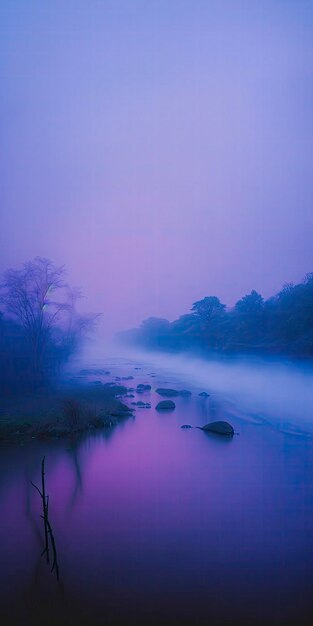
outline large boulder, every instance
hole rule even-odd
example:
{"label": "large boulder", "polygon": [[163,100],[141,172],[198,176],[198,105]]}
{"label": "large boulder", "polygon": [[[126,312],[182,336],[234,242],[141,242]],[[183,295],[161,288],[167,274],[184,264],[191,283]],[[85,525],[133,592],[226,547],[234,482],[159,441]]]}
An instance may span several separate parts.
{"label": "large boulder", "polygon": [[165,401],[160,401],[156,406],[156,410],[159,411],[163,411],[174,410],[175,408],[175,404],[173,401],[169,400],[163,400]]}
{"label": "large boulder", "polygon": [[234,430],[233,426],[229,423],[225,421],[216,421],[205,425],[204,427],[200,427],[202,430],[206,432],[210,432],[222,435],[230,436],[234,435]]}
{"label": "large boulder", "polygon": [[180,396],[184,397],[188,397],[192,395],[191,391],[187,390],[181,390],[179,393]]}

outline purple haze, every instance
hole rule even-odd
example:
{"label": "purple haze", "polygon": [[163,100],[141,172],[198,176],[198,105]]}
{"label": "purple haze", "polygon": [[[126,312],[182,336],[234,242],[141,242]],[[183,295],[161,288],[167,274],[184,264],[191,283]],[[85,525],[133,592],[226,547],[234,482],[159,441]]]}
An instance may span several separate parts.
{"label": "purple haze", "polygon": [[152,315],[173,318],[188,310],[193,301],[213,293],[229,305],[254,287],[267,297],[287,281],[298,281],[313,268],[312,235],[312,36],[313,4],[305,1],[181,0],[150,2],[143,0],[74,0],[2,1],[0,9],[1,37],[1,205],[1,269],[40,254],[67,266],[71,282],[82,286],[86,299],[84,308],[104,312],[103,326],[110,331],[138,324],[143,318]]}

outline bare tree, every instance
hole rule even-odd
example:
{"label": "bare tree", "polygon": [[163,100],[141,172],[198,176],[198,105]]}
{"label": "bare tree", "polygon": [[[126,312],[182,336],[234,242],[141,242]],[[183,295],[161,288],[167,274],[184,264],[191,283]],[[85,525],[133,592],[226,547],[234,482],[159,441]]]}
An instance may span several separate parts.
{"label": "bare tree", "polygon": [[83,331],[84,327],[90,326],[96,316],[80,316],[76,314],[75,304],[80,295],[79,290],[72,290],[65,281],[65,271],[64,266],[57,266],[46,258],[37,257],[32,261],[24,263],[21,269],[8,269],[4,274],[3,279],[0,283],[0,301],[5,307],[8,314],[14,318],[23,328],[32,353],[32,375],[35,388],[40,381],[43,373],[43,360],[44,354],[53,335],[57,330],[62,338],[63,343],[71,337],[72,348],[75,334],[76,341],[80,330]]}

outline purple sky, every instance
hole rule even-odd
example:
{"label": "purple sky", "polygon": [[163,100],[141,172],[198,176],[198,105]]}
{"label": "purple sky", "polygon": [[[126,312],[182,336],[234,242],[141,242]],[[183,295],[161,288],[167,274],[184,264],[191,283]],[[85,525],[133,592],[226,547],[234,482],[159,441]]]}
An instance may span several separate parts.
{"label": "purple sky", "polygon": [[72,283],[81,286],[86,297],[84,309],[104,312],[103,325],[111,331],[135,325],[150,314],[172,319],[189,310],[192,302],[206,295],[217,295],[228,305],[255,287],[266,297],[279,289],[284,282],[299,281],[307,271],[313,271],[312,147],[313,107],[313,3],[306,0],[29,0],[2,0],[0,7],[1,155],[0,167],[1,227],[0,270],[41,254],[66,265]]}

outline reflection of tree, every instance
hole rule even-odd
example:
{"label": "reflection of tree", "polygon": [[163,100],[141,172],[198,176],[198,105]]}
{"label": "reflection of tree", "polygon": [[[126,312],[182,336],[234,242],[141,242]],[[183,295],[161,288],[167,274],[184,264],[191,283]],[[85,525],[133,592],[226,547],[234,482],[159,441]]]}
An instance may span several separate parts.
{"label": "reflection of tree", "polygon": [[199,410],[201,416],[204,420],[206,422],[209,420],[210,416],[210,398],[199,398],[198,404]]}
{"label": "reflection of tree", "polygon": [[83,485],[82,476],[79,458],[78,453],[78,449],[79,445],[77,441],[68,451],[73,461],[74,468],[75,472],[75,478],[74,489],[71,497],[69,503],[69,508],[70,510],[74,507],[78,494],[83,494]]}
{"label": "reflection of tree", "polygon": [[27,480],[26,493],[26,514],[30,522],[38,548],[38,556],[35,561],[35,564],[31,580],[30,593],[32,598],[35,590],[38,586],[38,581],[40,581],[39,575],[42,561],[41,557],[42,543],[42,535],[38,524],[31,510],[30,505],[30,489],[31,483]]}
{"label": "reflection of tree", "polygon": [[224,418],[224,410],[222,405],[215,400],[209,397],[205,398],[199,398],[198,405],[199,411],[202,417],[206,422],[219,419]]}

